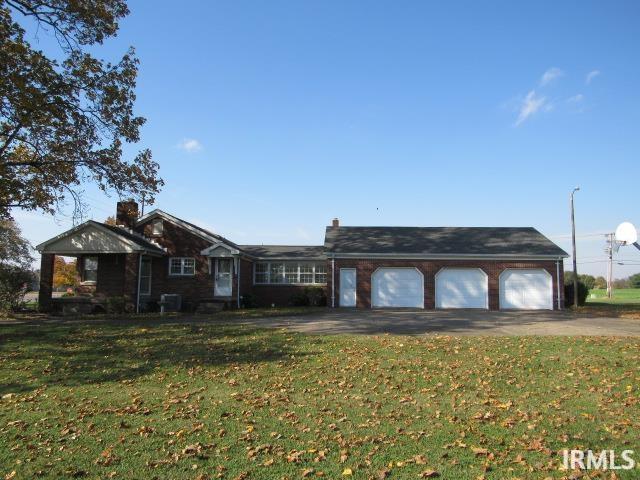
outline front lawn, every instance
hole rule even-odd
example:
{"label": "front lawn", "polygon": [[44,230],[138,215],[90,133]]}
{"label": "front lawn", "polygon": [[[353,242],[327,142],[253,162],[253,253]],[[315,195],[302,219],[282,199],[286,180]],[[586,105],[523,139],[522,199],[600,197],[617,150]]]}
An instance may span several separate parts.
{"label": "front lawn", "polygon": [[[206,479],[389,478],[499,479],[568,477],[571,473],[561,471],[560,449],[635,449],[640,461],[640,340],[623,338],[318,336],[232,325],[155,323],[148,321],[93,324],[89,321],[54,325],[0,326],[0,478],[111,478]],[[638,478],[636,472],[616,471],[617,478]]]}

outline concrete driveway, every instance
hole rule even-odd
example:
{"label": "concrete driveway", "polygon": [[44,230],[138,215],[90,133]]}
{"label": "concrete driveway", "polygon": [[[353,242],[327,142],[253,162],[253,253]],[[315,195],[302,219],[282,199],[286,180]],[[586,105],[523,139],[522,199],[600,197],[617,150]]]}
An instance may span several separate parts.
{"label": "concrete driveway", "polygon": [[288,328],[298,332],[329,334],[377,334],[436,335],[584,335],[607,336],[640,336],[640,320],[591,316],[555,311],[525,312],[449,311],[399,310],[339,310],[289,317],[257,318],[242,322],[248,324],[265,327]]}

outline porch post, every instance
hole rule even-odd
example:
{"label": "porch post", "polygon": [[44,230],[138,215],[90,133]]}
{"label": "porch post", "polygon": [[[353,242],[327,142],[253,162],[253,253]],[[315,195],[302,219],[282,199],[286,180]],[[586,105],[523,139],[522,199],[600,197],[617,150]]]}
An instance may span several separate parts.
{"label": "porch post", "polygon": [[40,276],[39,295],[38,293],[39,309],[42,312],[50,312],[52,305],[52,299],[53,279],[55,254],[46,253],[42,253],[41,258]]}

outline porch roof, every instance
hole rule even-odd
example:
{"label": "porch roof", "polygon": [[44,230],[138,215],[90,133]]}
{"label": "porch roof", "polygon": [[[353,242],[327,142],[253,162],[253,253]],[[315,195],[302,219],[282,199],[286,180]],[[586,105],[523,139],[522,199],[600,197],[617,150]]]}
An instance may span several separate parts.
{"label": "porch roof", "polygon": [[48,253],[73,256],[85,254],[131,253],[138,252],[153,255],[164,255],[165,253],[163,249],[140,235],[118,226],[114,226],[89,220],[57,236],[38,245],[36,249],[41,253]]}

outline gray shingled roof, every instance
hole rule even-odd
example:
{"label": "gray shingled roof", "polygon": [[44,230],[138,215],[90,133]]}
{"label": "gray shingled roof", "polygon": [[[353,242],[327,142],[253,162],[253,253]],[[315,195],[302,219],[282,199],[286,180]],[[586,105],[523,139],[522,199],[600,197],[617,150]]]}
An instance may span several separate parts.
{"label": "gray shingled roof", "polygon": [[321,260],[326,259],[323,246],[298,246],[276,245],[240,245],[239,248],[244,252],[255,257],[267,259],[285,258],[314,260]]}
{"label": "gray shingled roof", "polygon": [[519,256],[568,256],[567,253],[534,228],[528,227],[349,227],[326,227],[325,246],[327,252],[349,254],[347,253],[433,255],[496,255]]}

